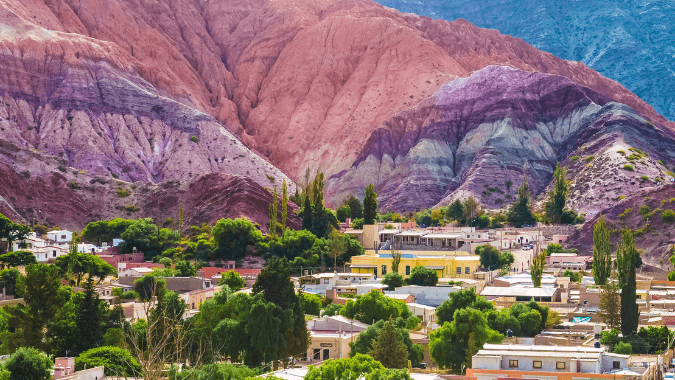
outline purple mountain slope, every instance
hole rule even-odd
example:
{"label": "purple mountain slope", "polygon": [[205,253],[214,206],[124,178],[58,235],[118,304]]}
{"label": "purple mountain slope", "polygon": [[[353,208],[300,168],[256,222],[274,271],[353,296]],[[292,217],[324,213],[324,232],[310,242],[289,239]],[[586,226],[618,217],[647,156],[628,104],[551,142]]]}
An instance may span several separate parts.
{"label": "purple mountain slope", "polygon": [[[550,182],[557,162],[562,162],[569,170],[569,178],[573,180],[570,203],[580,211],[593,214],[615,202],[609,198],[611,183],[622,183],[621,189],[615,190],[615,198],[627,195],[648,184],[635,182],[633,177],[645,175],[655,184],[667,176],[667,169],[657,159],[671,167],[675,161],[675,133],[655,125],[636,111],[622,104],[615,102],[587,88],[576,85],[565,77],[521,71],[501,66],[490,66],[475,73],[471,76],[446,83],[434,94],[415,107],[392,118],[374,133],[351,168],[332,177],[327,184],[333,203],[371,182],[376,183],[382,208],[386,210],[407,211],[448,204],[454,199],[474,196],[489,208],[498,209],[512,202],[522,181],[525,164],[533,194],[543,193]],[[629,147],[650,153],[639,163],[641,169],[629,173],[620,168],[628,162],[618,151],[628,152]],[[604,178],[609,183],[601,185],[598,181],[609,175],[617,178]],[[585,185],[592,185],[594,190],[578,191]],[[577,182],[577,177],[586,179]]]}

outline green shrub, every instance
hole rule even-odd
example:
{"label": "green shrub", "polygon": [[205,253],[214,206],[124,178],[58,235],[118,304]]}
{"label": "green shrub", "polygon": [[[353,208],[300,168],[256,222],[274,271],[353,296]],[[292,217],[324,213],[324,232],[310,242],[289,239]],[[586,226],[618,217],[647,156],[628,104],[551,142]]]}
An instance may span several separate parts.
{"label": "green shrub", "polygon": [[632,210],[631,208],[627,208],[623,210],[625,211],[617,216],[620,218],[618,219],[625,220],[626,216],[632,212]]}
{"label": "green shrub", "polygon": [[119,188],[117,191],[117,196],[121,198],[124,198],[129,196],[130,194],[128,191],[122,188]]}
{"label": "green shrub", "polygon": [[81,187],[78,183],[74,182],[70,182],[68,185],[71,189],[75,190],[79,190]]}
{"label": "green shrub", "polygon": [[60,166],[58,166],[58,170],[62,171],[60,172],[65,172],[67,171],[67,167],[66,167],[62,165]]}
{"label": "green shrub", "polygon": [[626,196],[622,195],[619,197],[619,200],[622,200],[626,198],[624,197]]}
{"label": "green shrub", "polygon": [[643,216],[649,213],[650,211],[650,210],[649,206],[645,205],[644,205],[640,207],[639,212]]}
{"label": "green shrub", "polygon": [[621,150],[618,150],[617,153],[622,154],[620,155],[625,156],[626,152],[625,154],[625,151]]}
{"label": "green shrub", "polygon": [[143,373],[141,367],[137,360],[125,349],[118,347],[105,346],[95,348],[82,352],[76,359],[75,369],[79,371],[85,368],[91,368],[103,365],[106,376],[139,376]]}
{"label": "green shrub", "polygon": [[675,220],[675,211],[671,210],[665,210],[661,215],[662,221],[666,223],[672,224]]}
{"label": "green shrub", "polygon": [[663,160],[658,160],[658,163],[666,167],[667,167],[667,163]]}
{"label": "green shrub", "polygon": [[585,158],[585,162],[588,163],[595,159],[596,158],[592,155],[590,156],[589,156]]}
{"label": "green shrub", "polygon": [[189,140],[192,142],[197,143],[198,145],[199,141],[199,138],[197,136],[193,135],[192,135]]}
{"label": "green shrub", "polygon": [[640,177],[642,181],[649,181],[649,178],[646,176],[644,175]]}
{"label": "green shrub", "polygon": [[633,166],[629,164],[627,164],[623,166],[623,168],[624,170],[633,172],[634,170]]}
{"label": "green shrub", "polygon": [[570,161],[575,161],[579,159],[580,157],[577,155],[573,156],[570,158]]}
{"label": "green shrub", "polygon": [[128,205],[124,207],[124,210],[130,213],[136,212],[140,210],[140,208],[138,208],[133,205]]}

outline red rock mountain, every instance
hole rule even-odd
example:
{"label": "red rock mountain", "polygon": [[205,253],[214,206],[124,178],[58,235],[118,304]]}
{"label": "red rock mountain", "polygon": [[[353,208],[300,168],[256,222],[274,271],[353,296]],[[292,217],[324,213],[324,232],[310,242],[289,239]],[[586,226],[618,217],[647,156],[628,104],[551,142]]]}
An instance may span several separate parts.
{"label": "red rock mountain", "polygon": [[[382,125],[434,95],[446,83],[493,65],[566,77],[576,86],[590,89],[607,99],[626,104],[659,124],[672,126],[649,106],[625,88],[577,62],[565,61],[536,49],[521,40],[476,27],[465,21],[449,22],[400,13],[367,0],[4,0],[0,5],[0,93],[4,97],[0,109],[0,139],[7,142],[15,153],[0,155],[0,161],[18,173],[27,170],[32,177],[49,178],[59,174],[57,168],[80,172],[88,180],[115,175],[122,180],[155,183],[175,180],[189,182],[199,175],[222,172],[251,178],[260,186],[278,185],[285,176],[274,165],[296,181],[305,170],[321,167],[329,176],[343,172],[353,165],[373,135]],[[52,165],[26,163],[24,158],[36,155]],[[378,181],[379,172],[372,178],[361,178],[354,183]],[[25,206],[16,212],[27,219],[31,212]],[[91,211],[82,221],[101,214]]]}

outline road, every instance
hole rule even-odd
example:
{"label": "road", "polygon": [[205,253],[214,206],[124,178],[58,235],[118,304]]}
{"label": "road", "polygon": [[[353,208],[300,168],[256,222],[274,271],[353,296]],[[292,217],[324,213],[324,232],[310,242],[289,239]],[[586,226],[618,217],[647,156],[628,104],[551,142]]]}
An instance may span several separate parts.
{"label": "road", "polygon": [[524,270],[528,270],[531,263],[532,256],[534,251],[532,250],[513,249],[511,252],[514,256],[515,261],[511,268],[513,268],[520,272]]}

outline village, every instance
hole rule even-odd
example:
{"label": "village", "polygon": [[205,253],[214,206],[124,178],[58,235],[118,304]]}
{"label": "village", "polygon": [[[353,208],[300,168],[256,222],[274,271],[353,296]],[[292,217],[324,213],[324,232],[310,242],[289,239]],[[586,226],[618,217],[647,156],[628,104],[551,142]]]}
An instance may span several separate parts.
{"label": "village", "polygon": [[[617,325],[607,315],[599,287],[595,283],[592,269],[593,253],[566,249],[571,226],[531,226],[520,228],[485,228],[451,226],[421,228],[414,222],[379,222],[355,229],[348,218],[340,227],[341,232],[363,246],[364,252],[339,266],[291,268],[294,291],[304,299],[318,299],[316,307],[304,307],[309,341],[306,353],[273,363],[266,375],[284,379],[300,379],[306,377],[309,366],[320,366],[324,361],[351,357],[361,335],[374,325],[381,329],[383,322],[364,320],[345,311],[348,305],[373,297],[400,305],[408,318],[418,318],[404,328],[412,346],[419,347],[418,359],[407,362],[412,379],[468,379],[489,380],[503,378],[574,379],[659,379],[671,372],[673,335],[669,328],[675,328],[675,281],[668,281],[665,274],[636,274],[636,294],[640,328],[650,332],[666,329],[666,336],[653,341],[640,338],[646,348],[633,347],[633,353],[617,353]],[[12,252],[30,252],[38,263],[52,265],[75,249],[79,253],[97,257],[114,268],[114,274],[107,275],[94,285],[98,298],[121,310],[126,321],[132,323],[149,318],[154,300],[128,296],[138,290],[139,281],[152,274],[165,282],[166,289],[177,294],[186,306],[181,318],[185,320],[199,314],[201,306],[218,295],[234,276],[240,285],[236,292],[251,295],[264,262],[244,260],[241,268],[232,260],[199,267],[187,276],[175,272],[167,276],[161,272],[176,267],[173,263],[145,261],[144,253],[134,247],[131,252],[123,253],[123,240],[118,237],[109,242],[73,244],[73,231],[53,230],[40,237],[34,231],[21,241],[13,242]],[[529,305],[527,311],[546,309],[533,320],[523,319],[522,326],[504,331],[502,342],[495,344],[487,342],[470,357],[470,365],[463,365],[455,375],[442,370],[450,365],[438,351],[438,335],[445,327],[447,307],[458,309],[466,296],[473,297],[473,302],[487,302],[488,319],[508,311],[515,316],[514,305]],[[104,378],[104,367],[75,371],[74,357],[58,357],[54,363],[54,379],[81,379]],[[22,303],[22,299],[6,293],[8,286],[3,286],[0,307]],[[496,253],[501,261],[487,265],[482,250]],[[539,275],[532,275],[537,257],[544,258]],[[73,293],[86,291],[82,286],[73,286]],[[533,321],[537,325],[530,329],[524,325]]]}

